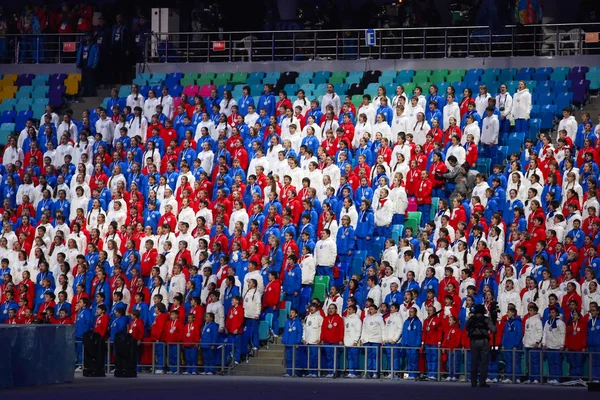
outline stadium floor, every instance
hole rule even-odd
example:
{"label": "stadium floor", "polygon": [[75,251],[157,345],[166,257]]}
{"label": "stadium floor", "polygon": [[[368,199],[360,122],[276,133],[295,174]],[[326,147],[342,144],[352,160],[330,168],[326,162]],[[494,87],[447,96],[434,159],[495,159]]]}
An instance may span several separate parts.
{"label": "stadium floor", "polygon": [[264,400],[289,400],[313,398],[331,399],[350,398],[370,399],[374,396],[397,396],[401,394],[403,398],[455,399],[480,398],[487,400],[526,399],[541,398],[545,400],[556,399],[564,399],[568,396],[577,396],[578,400],[598,398],[598,393],[587,392],[587,388],[519,385],[494,385],[489,389],[474,389],[463,383],[443,383],[402,381],[373,381],[367,380],[245,377],[238,376],[224,377],[220,376],[210,377],[141,375],[133,379],[117,379],[111,376],[104,378],[84,378],[78,373],[73,383],[61,385],[25,388],[2,391],[0,397],[13,400],[18,399],[41,399],[48,400],[72,398],[88,400],[110,400],[124,397],[147,400],[196,398],[200,395],[203,400],[223,400],[234,396],[249,400],[259,399]]}

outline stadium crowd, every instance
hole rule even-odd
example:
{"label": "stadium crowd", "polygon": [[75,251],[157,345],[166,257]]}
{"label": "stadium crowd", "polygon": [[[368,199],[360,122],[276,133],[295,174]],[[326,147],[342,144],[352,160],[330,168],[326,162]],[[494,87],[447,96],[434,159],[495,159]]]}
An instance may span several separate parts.
{"label": "stadium crowd", "polygon": [[[30,121],[21,133],[10,137],[0,164],[3,227],[0,239],[0,324],[75,324],[76,340],[92,329],[109,341],[125,330],[139,341],[169,344],[169,372],[196,373],[199,346],[208,374],[216,371],[216,343],[235,343],[234,363],[258,348],[259,323],[272,317],[272,331],[286,346],[288,369],[295,359],[295,374],[310,365],[306,375],[315,377],[316,344],[348,346],[348,376],[355,378],[360,346],[366,345],[370,376],[377,377],[374,353],[381,346],[409,371],[417,370],[419,349],[425,349],[427,377],[434,378],[440,362],[450,372],[453,357],[438,358],[438,349],[469,348],[463,328],[473,306],[482,303],[492,315],[497,313],[498,334],[491,339],[506,357],[516,356],[517,373],[527,382],[541,382],[541,349],[548,364],[552,384],[562,380],[562,357],[567,358],[572,376],[589,376],[582,366],[589,361],[594,380],[600,379],[599,273],[598,130],[585,112],[580,123],[565,108],[555,144],[545,132],[537,143],[528,140],[522,153],[509,154],[506,165],[494,165],[488,176],[475,170],[481,156],[497,160],[499,135],[526,131],[531,107],[531,93],[522,81],[516,94],[508,93],[504,84],[495,98],[482,86],[478,93],[437,92],[434,84],[427,93],[404,93],[402,85],[388,95],[382,86],[374,99],[367,95],[358,109],[329,86],[321,101],[306,98],[300,89],[294,102],[268,85],[255,105],[248,86],[236,101],[226,89],[223,96],[171,98],[166,87],[143,98],[135,84],[123,110],[119,108],[116,89],[106,108],[75,118],[68,109],[61,118],[49,106],[38,128]],[[166,370],[163,345],[141,351],[140,362],[147,365],[156,355],[157,374]],[[186,368],[178,371],[176,343],[184,343]],[[292,306],[284,326],[279,326],[278,314],[288,301]],[[408,212],[421,211],[419,227],[409,226]],[[332,368],[335,351],[323,349],[324,366]],[[323,302],[317,297],[315,279],[328,287]],[[490,362],[490,380],[500,378],[497,359]],[[525,350],[527,372],[520,369]],[[506,362],[506,374],[512,373],[512,362]]]}

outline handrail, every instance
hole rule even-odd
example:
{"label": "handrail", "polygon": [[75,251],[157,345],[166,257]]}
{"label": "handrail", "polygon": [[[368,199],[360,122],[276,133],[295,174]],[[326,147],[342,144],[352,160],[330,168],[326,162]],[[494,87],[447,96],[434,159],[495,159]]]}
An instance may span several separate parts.
{"label": "handrail", "polygon": [[[529,55],[544,56],[600,54],[600,43],[586,43],[584,32],[600,32],[600,23],[585,23],[571,24],[556,24],[508,25],[496,28],[480,25],[437,27],[375,28],[374,42],[367,43],[365,29],[288,30],[211,32],[150,32],[139,44],[144,62],[216,62],[249,61],[285,61],[322,59],[333,60],[431,58],[463,57],[508,57]],[[79,45],[82,33],[68,34],[5,34],[11,45],[8,50],[9,60],[16,62],[35,63],[53,61],[60,63],[76,61],[72,46],[69,53],[63,51],[63,43],[76,41],[75,48]]]}

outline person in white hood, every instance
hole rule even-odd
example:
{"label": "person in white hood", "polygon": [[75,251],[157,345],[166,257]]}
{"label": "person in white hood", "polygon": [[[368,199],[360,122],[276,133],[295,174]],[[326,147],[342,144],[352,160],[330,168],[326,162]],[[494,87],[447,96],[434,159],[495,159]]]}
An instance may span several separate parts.
{"label": "person in white hood", "polygon": [[559,123],[558,131],[564,130],[567,132],[567,136],[570,137],[573,142],[575,142],[578,126],[577,122],[575,118],[571,113],[571,108],[564,108],[562,112],[563,118]]}
{"label": "person in white hood", "polygon": [[[312,303],[310,307],[310,311],[306,317],[303,332],[303,343],[309,345],[318,345],[320,342],[321,334],[321,330],[323,323],[323,318],[316,304]],[[317,372],[319,348],[317,347],[308,347],[308,368],[315,368],[315,370],[309,369],[308,374],[309,377],[317,377]]]}
{"label": "person in white hood", "polygon": [[513,279],[506,280],[505,289],[498,297],[498,301],[501,313],[501,317],[507,314],[509,305],[511,303],[515,306],[517,310],[521,310],[521,298],[519,292],[515,291]]}
{"label": "person in white hood", "polygon": [[355,305],[349,305],[347,309],[348,313],[344,323],[345,328],[344,335],[344,345],[349,348],[347,349],[348,359],[348,378],[357,378],[358,376],[356,370],[359,364],[359,348],[357,347],[359,344],[362,331],[362,321],[357,313],[357,309]]}
{"label": "person in white hood", "polygon": [[486,109],[488,106],[488,100],[491,96],[488,92],[487,87],[486,85],[483,85],[479,86],[479,94],[475,99],[476,108],[477,112],[482,119],[485,117],[485,113]]}
{"label": "person in white hood", "polygon": [[383,334],[384,322],[382,317],[379,313],[376,305],[372,304],[368,310],[368,314],[364,319],[362,329],[361,340],[362,345],[367,347],[367,375],[371,376],[374,380],[378,378],[379,370],[379,366],[377,354],[379,350],[380,346],[383,341]]}
{"label": "person in white hood", "polygon": [[468,134],[472,134],[474,138],[474,142],[477,146],[480,140],[481,134],[481,129],[478,123],[472,115],[468,115],[466,119],[467,124],[465,126],[463,134],[461,138],[461,143],[464,147]]}
{"label": "person in white hood", "polygon": [[510,129],[510,117],[512,110],[513,103],[513,99],[508,90],[506,84],[502,84],[500,87],[500,93],[496,97],[496,103],[499,109],[501,115],[500,126],[500,132],[504,133],[508,133]]}
{"label": "person in white hood", "polygon": [[518,86],[518,90],[513,97],[512,112],[510,117],[510,121],[514,121],[516,132],[528,132],[528,121],[530,118],[530,112],[532,108],[532,97],[524,81],[519,81]]}
{"label": "person in white hood", "polygon": [[549,319],[544,325],[542,343],[543,348],[551,351],[546,352],[546,359],[548,363],[549,375],[550,380],[547,383],[554,384],[559,384],[558,378],[562,375],[562,355],[558,350],[564,350],[565,339],[566,335],[566,325],[559,317],[559,313],[557,307],[551,307]]}
{"label": "person in white hood", "polygon": [[[385,323],[383,330],[383,343],[385,348],[385,352],[388,360],[388,366],[393,371],[398,371],[400,368],[400,349],[397,349],[399,343],[401,339],[404,321],[402,315],[399,311],[399,304],[393,304],[389,306],[391,311]],[[394,376],[390,373],[387,377],[391,378]]]}
{"label": "person in white hood", "polygon": [[486,108],[486,116],[483,120],[482,124],[481,139],[482,150],[479,156],[496,160],[498,140],[500,127],[497,115],[494,114],[494,108],[490,106]]}

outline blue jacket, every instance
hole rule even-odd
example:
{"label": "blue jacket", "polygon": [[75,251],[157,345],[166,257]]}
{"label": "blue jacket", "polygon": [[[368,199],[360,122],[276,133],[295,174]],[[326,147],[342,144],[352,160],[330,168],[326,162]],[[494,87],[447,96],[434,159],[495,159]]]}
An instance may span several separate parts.
{"label": "blue jacket", "polygon": [[520,317],[516,316],[516,318],[508,319],[504,325],[504,331],[502,336],[501,345],[507,350],[518,349],[522,349],[522,321]]}
{"label": "blue jacket", "polygon": [[392,123],[393,117],[393,112],[390,106],[379,106],[377,110],[376,114],[383,114],[385,117],[387,122],[391,127]]}
{"label": "blue jacket", "polygon": [[240,296],[240,292],[238,287],[234,285],[233,287],[229,288],[226,287],[223,294],[223,298],[224,314],[227,315],[230,308],[231,308],[232,304],[232,298],[235,296]]}
{"label": "blue jacket", "polygon": [[303,329],[301,320],[297,317],[293,319],[292,318],[286,319],[282,340],[283,345],[296,345],[302,343]]}
{"label": "blue jacket", "polygon": [[504,221],[513,221],[514,219],[514,208],[517,207],[523,208],[523,204],[520,200],[516,199],[515,200],[511,202],[511,200],[507,199],[505,203],[505,204],[503,212],[503,217]]}
{"label": "blue jacket", "polygon": [[64,303],[56,303],[55,308],[54,306],[55,312],[54,316],[55,315],[57,318],[59,315],[59,311],[62,309],[66,310],[68,316],[71,316],[72,307],[70,303],[66,302],[62,302]]}
{"label": "blue jacket", "polygon": [[219,334],[219,327],[217,323],[213,321],[213,322],[206,324],[203,328],[200,342],[201,344],[201,348],[206,349],[210,349],[211,345],[217,343],[218,338]]}
{"label": "blue jacket", "polygon": [[398,304],[402,304],[404,300],[402,295],[401,295],[400,291],[395,291],[397,292],[390,292],[387,296],[386,294],[385,300],[384,302],[390,306],[393,304],[397,303]]}
{"label": "blue jacket", "polygon": [[417,301],[420,305],[425,302],[427,298],[427,291],[432,289],[435,293],[436,297],[437,297],[439,285],[439,281],[435,276],[433,277],[424,279],[421,285],[418,298],[417,297]]}
{"label": "blue jacket", "polygon": [[594,351],[598,351],[600,347],[600,320],[598,319],[595,320],[589,319],[587,326],[587,344],[588,348],[595,347]]}
{"label": "blue jacket", "polygon": [[403,325],[402,336],[400,345],[404,347],[418,347],[421,345],[422,327],[422,323],[417,317],[413,317],[406,320]]}
{"label": "blue jacket", "polygon": [[121,332],[126,331],[128,324],[127,318],[123,316],[117,318],[111,323],[110,328],[110,341],[114,341],[117,334]]}
{"label": "blue jacket", "polygon": [[581,228],[577,229],[573,229],[567,233],[567,237],[569,235],[573,237],[573,244],[578,248],[583,248],[584,243],[585,233]]}
{"label": "blue jacket", "polygon": [[302,281],[302,270],[296,263],[291,269],[285,268],[285,274],[282,289],[283,292],[288,295],[292,295],[296,292],[300,293]]}
{"label": "blue jacket", "polygon": [[269,117],[275,115],[276,113],[276,101],[275,96],[271,93],[263,93],[260,97],[258,103],[258,109],[259,113],[262,108],[265,108]]}
{"label": "blue jacket", "polygon": [[355,233],[355,237],[359,240],[363,240],[367,237],[372,237],[374,229],[374,215],[372,209],[364,211],[359,209],[359,214],[357,226]]}
{"label": "blue jacket", "polygon": [[351,225],[346,228],[342,226],[338,229],[336,242],[337,246],[337,252],[340,256],[344,255],[348,255],[348,252],[352,252],[355,247],[355,232]]}
{"label": "blue jacket", "polygon": [[76,64],[79,69],[88,68],[96,68],[98,64],[99,60],[99,49],[98,45],[93,42],[89,44],[85,43],[81,43],[78,50]]}
{"label": "blue jacket", "polygon": [[[565,313],[559,303],[556,303],[555,306],[558,310],[559,316],[564,321],[566,321],[565,317]],[[549,319],[549,312],[550,312],[549,308],[546,308],[542,316],[542,324],[543,322],[544,326]],[[588,336],[588,340],[589,342],[589,338]]]}
{"label": "blue jacket", "polygon": [[87,308],[82,308],[77,314],[75,322],[75,338],[83,338],[83,335],[94,327],[95,320],[92,315],[91,309]]}
{"label": "blue jacket", "polygon": [[14,309],[16,313],[19,307],[17,303],[13,301],[10,302],[6,301],[0,305],[0,323],[4,324],[3,323],[8,320],[8,316],[9,312],[10,309]]}
{"label": "blue jacket", "polygon": [[145,329],[148,333],[151,329],[151,323],[149,313],[149,309],[148,304],[142,301],[140,304],[134,304],[132,308],[132,310],[137,310],[141,313],[139,319],[143,322]]}

